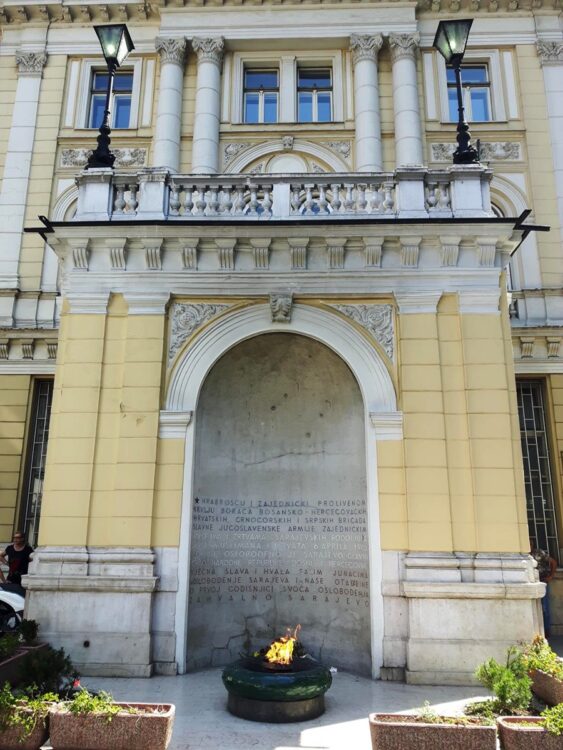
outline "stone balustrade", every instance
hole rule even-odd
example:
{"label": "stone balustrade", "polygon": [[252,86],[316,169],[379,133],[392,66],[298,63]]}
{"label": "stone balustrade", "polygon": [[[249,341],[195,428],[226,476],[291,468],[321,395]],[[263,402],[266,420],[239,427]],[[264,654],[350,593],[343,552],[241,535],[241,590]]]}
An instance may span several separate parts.
{"label": "stone balustrade", "polygon": [[83,172],[78,179],[79,197],[76,220],[214,220],[263,221],[281,219],[315,221],[357,219],[414,219],[487,217],[492,215],[489,194],[490,171],[479,166],[465,166],[433,171],[421,168],[392,172],[265,175],[180,175],[164,170],[146,169],[134,174],[115,173],[111,170],[91,170]]}

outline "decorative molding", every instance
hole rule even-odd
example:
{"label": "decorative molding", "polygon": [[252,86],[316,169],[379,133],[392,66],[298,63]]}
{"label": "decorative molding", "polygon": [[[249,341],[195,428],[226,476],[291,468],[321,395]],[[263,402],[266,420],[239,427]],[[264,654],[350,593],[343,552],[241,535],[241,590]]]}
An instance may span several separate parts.
{"label": "decorative molding", "polygon": [[521,358],[526,359],[533,358],[534,345],[535,341],[535,337],[531,336],[522,336],[520,338]]}
{"label": "decorative molding", "polygon": [[[142,167],[146,164],[147,148],[116,148],[111,150],[115,157],[115,166],[125,168],[138,166]],[[73,148],[69,149],[62,149],[61,153],[60,164],[60,168],[73,168],[85,166],[92,152],[92,149],[78,148]]]}
{"label": "decorative molding", "polygon": [[[480,156],[483,161],[516,161],[521,160],[521,143],[513,141],[504,141],[502,142],[481,142],[480,147]],[[456,143],[431,143],[431,160],[435,162],[452,162],[453,154],[456,147]]]}
{"label": "decorative molding", "polygon": [[403,440],[403,416],[402,412],[370,412],[369,416],[371,424],[375,431],[377,441]]}
{"label": "decorative molding", "polygon": [[47,348],[48,358],[51,360],[56,360],[58,348],[58,339],[46,339],[45,342]]}
{"label": "decorative molding", "polygon": [[420,36],[418,33],[408,34],[399,34],[391,33],[389,36],[389,44],[391,52],[391,59],[393,63],[403,58],[409,58],[414,59],[420,42]]}
{"label": "decorative molding", "polygon": [[145,255],[145,267],[149,270],[162,270],[162,238],[150,241],[148,240],[144,241]]}
{"label": "decorative molding", "polygon": [[378,53],[383,43],[383,37],[381,34],[369,35],[352,34],[350,37],[350,47],[352,54],[353,66],[364,60],[377,61]]}
{"label": "decorative molding", "polygon": [[223,154],[223,161],[225,167],[232,161],[241,153],[246,150],[256,145],[257,144],[251,143],[231,142],[224,145]]}
{"label": "decorative molding", "polygon": [[183,67],[185,60],[187,45],[185,38],[171,38],[157,37],[155,40],[155,47],[160,56],[161,64],[170,63]]}
{"label": "decorative molding", "polygon": [[307,249],[309,241],[309,238],[288,238],[288,243],[290,248],[291,268],[293,270],[305,270],[307,267]]}
{"label": "decorative molding", "polygon": [[328,267],[331,269],[344,269],[344,264],[345,254],[346,238],[339,238],[326,238],[326,248],[328,263]]}
{"label": "decorative molding", "polygon": [[248,170],[248,174],[256,175],[259,174],[263,174],[265,170],[265,162],[263,161],[253,167],[252,169]]}
{"label": "decorative molding", "polygon": [[459,245],[461,241],[461,237],[443,237],[441,240],[441,265],[444,267],[456,267],[457,265],[459,254]]}
{"label": "decorative molding", "polygon": [[256,239],[250,239],[250,244],[253,250],[254,268],[258,270],[269,269],[269,249],[271,242],[271,238],[258,238]]}
{"label": "decorative molding", "polygon": [[404,267],[409,267],[414,268],[418,267],[419,255],[419,250],[422,239],[421,237],[411,237],[407,238],[400,238],[401,250],[401,265]]}
{"label": "decorative molding", "polygon": [[236,239],[215,239],[215,242],[217,249],[219,264],[221,270],[234,270],[234,251],[236,244]]}
{"label": "decorative molding", "polygon": [[442,292],[425,292],[413,291],[411,292],[395,293],[395,298],[397,302],[400,314],[436,313],[438,304],[442,296]]}
{"label": "decorative molding", "polygon": [[112,270],[121,271],[126,271],[127,249],[126,247],[127,243],[126,239],[119,239],[117,240],[111,240],[106,243],[108,245],[110,260]]}
{"label": "decorative molding", "polygon": [[368,238],[364,237],[364,246],[365,266],[369,268],[381,267],[383,242],[383,238]]}
{"label": "decorative molding", "polygon": [[332,151],[348,160],[351,154],[351,143],[348,141],[330,141],[328,142],[321,142],[321,144],[332,150]]}
{"label": "decorative molding", "polygon": [[177,352],[194,331],[213,318],[225,311],[231,305],[225,304],[193,303],[175,303],[172,308],[171,321],[171,330],[169,343],[168,362],[170,364]]}
{"label": "decorative molding", "polygon": [[288,135],[284,135],[286,136],[282,136],[281,141],[282,147],[284,151],[289,151],[293,150],[294,146],[294,140],[295,142],[294,136]]}
{"label": "decorative molding", "polygon": [[560,337],[546,337],[547,349],[547,355],[549,359],[559,358],[560,354],[560,350],[562,338]]}
{"label": "decorative molding", "polygon": [[198,252],[199,238],[191,240],[182,246],[182,258],[183,268],[189,270],[197,270],[198,258]]}
{"label": "decorative molding", "polygon": [[15,58],[18,69],[19,76],[36,77],[42,75],[43,69],[47,62],[47,54],[44,52],[25,52],[20,50],[16,52]]}
{"label": "decorative molding", "polygon": [[198,59],[198,63],[205,62],[211,62],[219,66],[221,65],[223,55],[224,43],[223,37],[205,38],[194,37],[191,42],[193,50],[196,52]]}
{"label": "decorative molding", "polygon": [[89,293],[80,292],[75,294],[73,293],[66,293],[66,299],[69,305],[69,312],[72,314],[99,314],[106,315],[109,296],[109,292]]}
{"label": "decorative molding", "polygon": [[0,360],[9,360],[9,354],[11,342],[10,338],[2,338],[0,341]]}
{"label": "decorative molding", "polygon": [[563,62],[563,42],[550,41],[544,40],[538,40],[537,45],[538,56],[539,56],[542,66],[546,64],[555,64]]}
{"label": "decorative molding", "polygon": [[394,354],[394,331],[393,308],[391,304],[349,304],[345,305],[337,304],[333,304],[332,307],[353,320],[368,331],[373,337],[382,347],[390,359],[393,360]]}
{"label": "decorative molding", "polygon": [[293,295],[290,293],[272,293],[270,296],[270,307],[272,323],[290,323],[292,314],[293,304]]}
{"label": "decorative molding", "polygon": [[89,265],[89,257],[90,253],[88,248],[89,242],[89,238],[84,240],[76,240],[73,245],[72,252],[73,266],[75,270],[84,271],[88,271]]}
{"label": "decorative molding", "polygon": [[193,411],[180,412],[161,410],[159,417],[159,432],[158,437],[161,439],[185,439],[187,427],[191,424],[193,417]]}
{"label": "decorative molding", "polygon": [[491,268],[495,266],[496,246],[496,242],[494,239],[484,238],[477,238],[478,250],[478,258],[479,266]]}
{"label": "decorative molding", "polygon": [[500,291],[499,287],[491,290],[475,291],[468,290],[458,292],[459,308],[461,314],[484,314],[499,315]]}
{"label": "decorative molding", "polygon": [[141,292],[125,291],[124,296],[128,306],[128,313],[130,316],[143,315],[164,315],[170,296],[170,292]]}

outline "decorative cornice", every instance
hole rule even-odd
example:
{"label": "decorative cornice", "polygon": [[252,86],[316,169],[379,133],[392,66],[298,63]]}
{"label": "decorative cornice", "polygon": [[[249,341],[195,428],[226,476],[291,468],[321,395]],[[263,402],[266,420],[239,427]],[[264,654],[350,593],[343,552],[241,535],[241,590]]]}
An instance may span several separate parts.
{"label": "decorative cornice", "polygon": [[563,63],[563,42],[548,41],[544,40],[538,40],[537,45],[538,55],[542,65],[549,64]]}
{"label": "decorative cornice", "polygon": [[415,58],[417,49],[419,45],[420,37],[419,33],[409,34],[397,34],[391,33],[389,36],[389,44],[391,52],[391,59],[393,63],[403,58]]}
{"label": "decorative cornice", "polygon": [[350,318],[369,332],[378,343],[382,346],[388,357],[392,360],[394,356],[394,332],[393,309],[390,304],[349,304],[345,305],[335,304],[330,306],[344,315]]}
{"label": "decorative cornice", "polygon": [[160,56],[162,64],[168,63],[172,63],[182,67],[184,66],[187,45],[186,38],[171,38],[157,37],[155,40],[155,47]]}
{"label": "decorative cornice", "polygon": [[200,63],[205,61],[214,63],[220,66],[222,61],[224,45],[224,41],[223,37],[205,38],[196,37],[192,39],[192,47],[198,57],[198,62]]}
{"label": "decorative cornice", "polygon": [[17,51],[15,57],[18,68],[18,74],[21,76],[36,77],[42,75],[43,69],[47,61],[47,54],[44,52],[29,52]]}
{"label": "decorative cornice", "polygon": [[159,417],[159,439],[185,439],[187,428],[193,420],[193,411],[179,412],[161,410]]}
{"label": "decorative cornice", "polygon": [[403,416],[402,412],[370,412],[369,416],[371,424],[375,431],[377,441],[386,440],[402,440],[403,436]]}
{"label": "decorative cornice", "polygon": [[135,315],[164,315],[170,296],[170,292],[130,292],[128,291],[124,293],[124,298],[128,305],[128,313],[130,316]]}
{"label": "decorative cornice", "polygon": [[383,43],[383,38],[382,34],[368,35],[352,34],[350,38],[350,47],[352,54],[352,60],[354,65],[364,60],[370,60],[376,63],[378,53]]}
{"label": "decorative cornice", "polygon": [[231,305],[225,304],[193,303],[175,303],[172,309],[171,320],[171,328],[169,344],[168,360],[169,364],[173,359],[177,352],[192,333],[205,323],[226,310]]}

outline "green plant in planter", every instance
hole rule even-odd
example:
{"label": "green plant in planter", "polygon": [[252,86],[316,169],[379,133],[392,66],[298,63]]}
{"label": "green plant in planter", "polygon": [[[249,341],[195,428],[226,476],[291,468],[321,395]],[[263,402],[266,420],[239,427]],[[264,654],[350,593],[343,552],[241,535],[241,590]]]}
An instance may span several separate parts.
{"label": "green plant in planter", "polygon": [[12,633],[8,633],[0,637],[0,662],[13,656],[20,646],[20,639],[18,634]]}
{"label": "green plant in planter", "polygon": [[126,708],[115,703],[111,695],[105,691],[101,691],[95,695],[91,694],[85,689],[81,689],[74,697],[71,701],[65,704],[65,708],[73,714],[103,714],[109,723],[114,716],[121,712],[125,711],[129,713],[137,713],[138,711],[133,708]]}
{"label": "green plant in planter", "polygon": [[512,647],[508,649],[506,665],[502,665],[494,659],[490,659],[478,667],[475,674],[479,681],[493,693],[495,697],[487,700],[473,703],[468,705],[465,710],[466,714],[493,718],[500,715],[516,715],[528,713],[530,703],[532,699],[531,686],[531,681],[528,675],[528,669],[522,654],[517,647]]}
{"label": "green plant in planter", "polygon": [[46,692],[61,692],[79,676],[71,661],[62,648],[58,650],[48,647],[42,650],[29,652],[22,661],[20,674],[22,684],[34,695],[39,695]]}
{"label": "green plant in planter", "polygon": [[553,707],[545,709],[542,713],[544,728],[551,734],[557,736],[563,735],[563,702]]}
{"label": "green plant in planter", "polygon": [[21,729],[22,740],[29,736],[34,730],[38,721],[45,719],[52,704],[58,700],[58,696],[50,693],[35,697],[28,697],[14,694],[8,682],[0,691],[0,732],[13,727],[17,727]]}
{"label": "green plant in planter", "polygon": [[522,646],[522,656],[528,671],[539,670],[544,672],[563,681],[563,662],[551,648],[544,636],[538,635],[529,643]]}
{"label": "green plant in planter", "polygon": [[19,632],[22,637],[24,642],[29,645],[33,644],[37,639],[39,629],[39,625],[35,620],[31,620],[23,619],[20,624],[19,628]]}

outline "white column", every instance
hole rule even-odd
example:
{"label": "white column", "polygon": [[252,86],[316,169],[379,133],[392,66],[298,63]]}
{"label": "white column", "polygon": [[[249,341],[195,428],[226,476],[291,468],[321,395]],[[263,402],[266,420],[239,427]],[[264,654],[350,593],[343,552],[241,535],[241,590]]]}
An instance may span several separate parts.
{"label": "white column", "polygon": [[[0,224],[2,235],[0,258],[0,288],[16,290],[19,285],[18,269],[35,134],[42,73],[48,57],[45,52],[17,51],[15,58],[19,75],[16,90],[0,197]],[[13,297],[6,296],[0,305],[0,325],[12,325],[12,313]]]}
{"label": "white column", "polygon": [[423,164],[423,156],[416,62],[416,52],[419,41],[419,34],[389,34],[392,65],[394,120],[395,129],[396,161],[397,168],[409,166],[419,166]]}
{"label": "white column", "polygon": [[192,46],[198,58],[195,110],[192,152],[192,172],[198,174],[217,173],[219,168],[220,88],[221,67],[224,43],[223,38],[193,38]]}
{"label": "white column", "polygon": [[356,136],[355,145],[355,167],[357,171],[381,171],[383,166],[377,61],[377,55],[384,39],[381,34],[370,36],[353,34],[350,39],[350,45],[354,67],[354,96]]}
{"label": "white column", "polygon": [[182,38],[175,39],[156,37],[155,44],[161,60],[160,80],[154,140],[152,160],[152,165],[178,172],[180,168],[180,149],[184,67],[186,47],[186,40]]}

